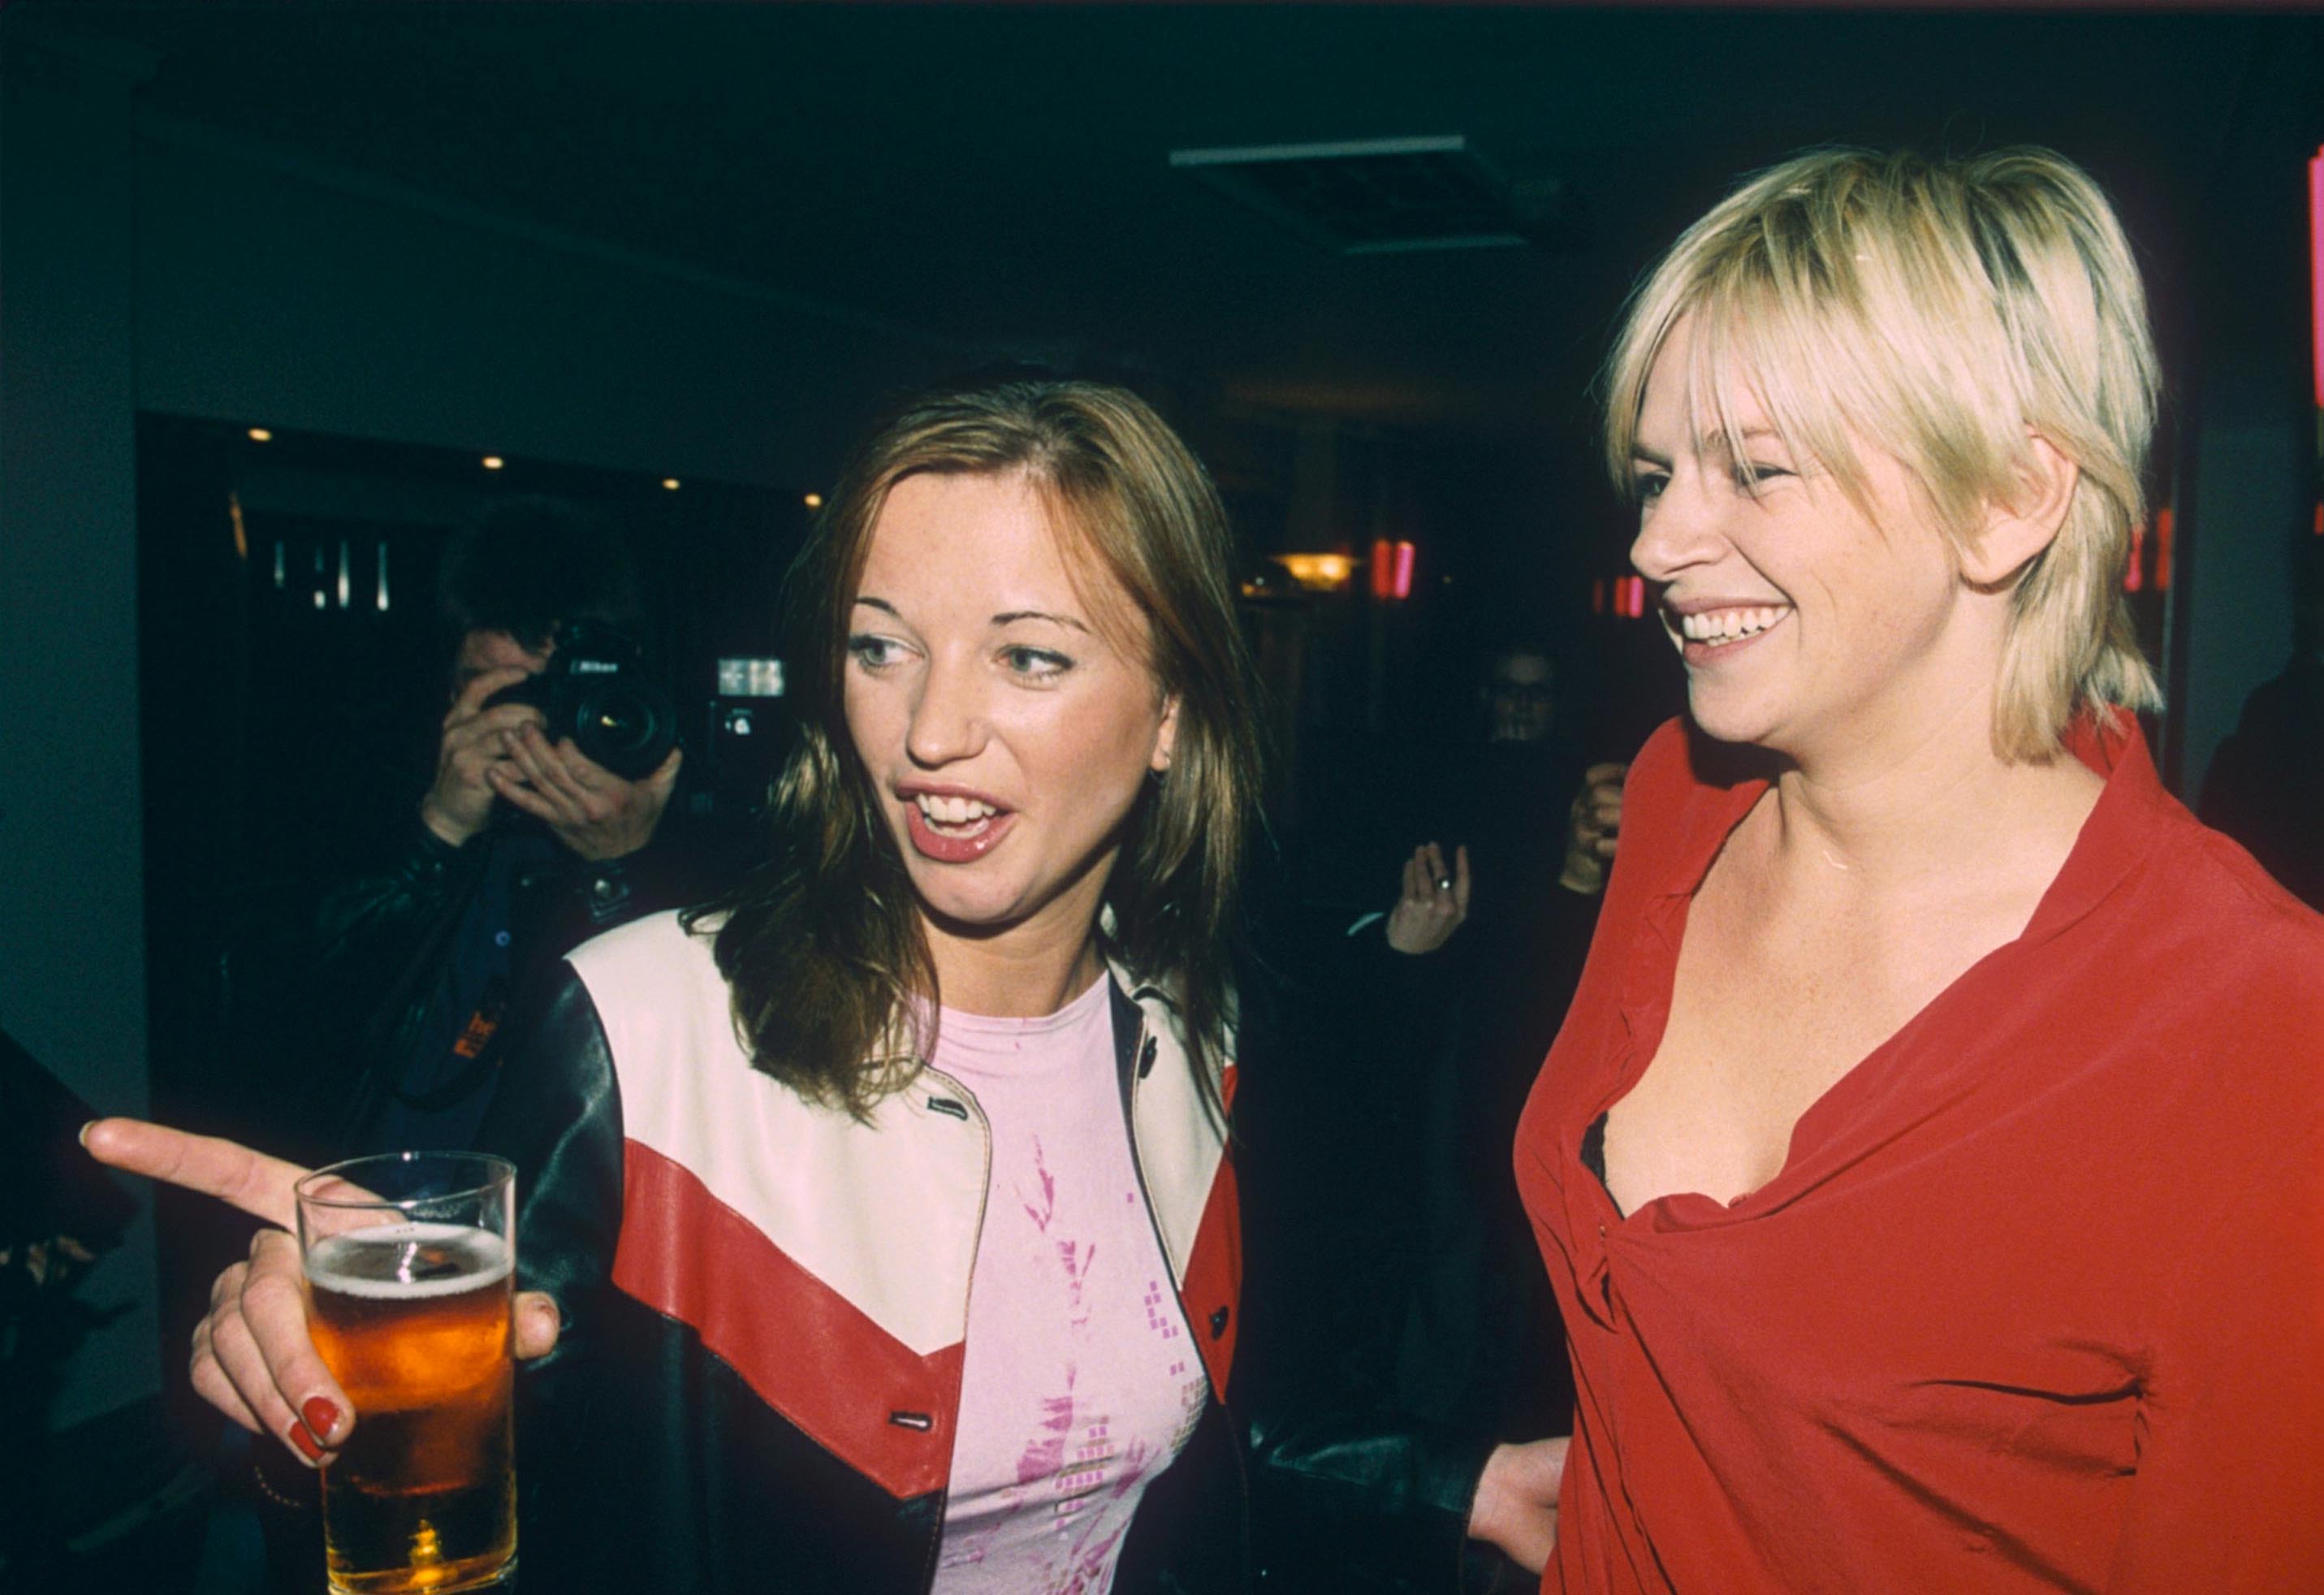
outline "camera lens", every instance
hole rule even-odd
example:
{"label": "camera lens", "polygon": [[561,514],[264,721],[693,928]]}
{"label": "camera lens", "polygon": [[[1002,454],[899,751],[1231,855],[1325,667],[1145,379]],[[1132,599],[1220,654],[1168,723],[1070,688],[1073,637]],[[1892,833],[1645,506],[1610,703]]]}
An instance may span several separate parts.
{"label": "camera lens", "polygon": [[587,696],[576,710],[574,735],[581,753],[626,779],[636,779],[656,770],[676,742],[675,710],[659,691],[641,683],[623,683]]}
{"label": "camera lens", "polygon": [[633,749],[650,726],[651,716],[632,697],[613,696],[595,705],[593,723],[597,736],[607,749]]}

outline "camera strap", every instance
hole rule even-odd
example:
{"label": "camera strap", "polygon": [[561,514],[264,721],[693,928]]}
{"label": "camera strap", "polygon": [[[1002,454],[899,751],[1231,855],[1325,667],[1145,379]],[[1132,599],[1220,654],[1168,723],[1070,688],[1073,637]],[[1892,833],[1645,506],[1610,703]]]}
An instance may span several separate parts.
{"label": "camera strap", "polygon": [[510,1004],[510,982],[507,975],[494,974],[452,1048],[452,1054],[467,1063],[447,1079],[425,1091],[410,1091],[399,1084],[392,1089],[395,1100],[408,1109],[423,1113],[441,1112],[457,1104],[484,1083],[498,1066],[499,1059],[493,1047]]}

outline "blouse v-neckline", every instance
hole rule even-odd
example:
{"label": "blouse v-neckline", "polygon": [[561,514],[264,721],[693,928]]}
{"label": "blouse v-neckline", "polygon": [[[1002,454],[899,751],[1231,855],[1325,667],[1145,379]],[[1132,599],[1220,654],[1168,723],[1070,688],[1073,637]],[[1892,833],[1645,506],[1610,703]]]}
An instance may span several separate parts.
{"label": "blouse v-neckline", "polygon": [[[1576,1146],[1576,1158],[1592,1176],[1600,1196],[1622,1224],[1660,1211],[1663,1227],[1698,1227],[1751,1217],[1797,1194],[1787,1187],[1838,1135],[1835,1120],[1851,1105],[1884,1091],[1904,1091],[1915,1083],[1892,1079],[1894,1056],[2004,971],[2094,909],[2143,857],[2138,816],[2162,790],[2136,720],[2122,713],[2109,729],[2087,715],[2068,730],[2066,750],[2107,781],[2064,860],[2019,935],[1987,952],[1834,1079],[1794,1120],[1783,1159],[1768,1180],[1729,1201],[1691,1189],[1665,1193],[1626,1212],[1607,1183],[1603,1143],[1609,1111],[1638,1086],[1660,1046],[1670,1018],[1678,958],[1691,906],[1723,848],[1770,788],[1766,779],[1700,788],[1688,806],[1666,874],[1648,886],[1642,923],[1626,954],[1617,1003],[1628,1044]],[[1693,1224],[1678,1222],[1689,1212],[1702,1215]]]}

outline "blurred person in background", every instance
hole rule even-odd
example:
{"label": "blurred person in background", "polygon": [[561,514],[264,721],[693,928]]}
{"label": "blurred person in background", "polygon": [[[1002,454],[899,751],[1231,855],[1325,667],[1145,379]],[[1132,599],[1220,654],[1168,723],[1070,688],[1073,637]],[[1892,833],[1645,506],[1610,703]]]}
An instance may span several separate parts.
{"label": "blurred person in background", "polygon": [[1484,659],[1470,761],[1438,773],[1438,834],[1411,861],[1399,910],[1412,925],[1385,924],[1389,946],[1426,956],[1397,971],[1407,1015],[1406,1051],[1424,1070],[1422,1111],[1406,1130],[1416,1140],[1420,1221],[1395,1323],[1395,1390],[1412,1409],[1462,1424],[1481,1424],[1513,1437],[1566,1428],[1571,1406],[1557,1321],[1506,1155],[1528,1090],[1563,1018],[1582,969],[1619,832],[1623,764],[1583,764],[1581,704],[1561,701],[1557,653],[1529,637],[1496,645]]}
{"label": "blurred person in background", "polygon": [[2268,871],[2310,907],[2324,909],[2324,538],[2304,535],[2293,560],[2294,633],[2292,656],[2281,674],[2255,690],[2246,701],[2236,729],[2217,749],[2201,793],[2201,818],[2242,843]]}
{"label": "blurred person in background", "polygon": [[[259,935],[225,956],[217,1071],[203,1085],[252,1136],[315,1164],[389,1148],[465,1147],[479,1130],[500,1077],[515,995],[586,937],[682,902],[697,885],[686,853],[661,833],[682,756],[674,746],[652,770],[626,779],[548,731],[543,692],[516,702],[501,695],[530,688],[567,643],[610,652],[641,643],[651,629],[637,572],[619,530],[599,513],[565,500],[526,495],[495,502],[452,538],[438,571],[435,606],[445,710],[419,794],[386,814],[359,800],[346,806],[369,828],[344,869],[249,921]],[[263,1555],[269,1589],[288,1591],[310,1586],[322,1553],[312,1474],[276,1448],[249,1448],[229,1429],[218,1470],[227,1487],[208,1554],[223,1568]],[[248,1245],[247,1222],[214,1208],[178,1207],[174,1241],[199,1280]],[[173,1300],[171,1316],[189,1323],[208,1306]],[[414,779],[400,761],[383,783]],[[233,1570],[204,1575],[228,1584],[244,1574]]]}
{"label": "blurred person in background", "polygon": [[495,1041],[517,989],[586,938],[684,899],[669,850],[654,846],[683,756],[674,746],[652,770],[626,779],[590,759],[569,734],[552,740],[540,703],[504,700],[501,696],[549,668],[561,644],[585,625],[634,645],[648,629],[637,576],[617,530],[595,514],[563,501],[527,496],[494,504],[447,549],[438,585],[438,619],[449,658],[448,699],[429,784],[398,833],[380,837],[360,868],[325,893],[316,929],[316,983],[325,1010],[356,1019],[347,1073],[321,1073],[310,1082],[312,1157],[335,1157],[397,1147],[466,1145],[484,1118],[500,1057]]}

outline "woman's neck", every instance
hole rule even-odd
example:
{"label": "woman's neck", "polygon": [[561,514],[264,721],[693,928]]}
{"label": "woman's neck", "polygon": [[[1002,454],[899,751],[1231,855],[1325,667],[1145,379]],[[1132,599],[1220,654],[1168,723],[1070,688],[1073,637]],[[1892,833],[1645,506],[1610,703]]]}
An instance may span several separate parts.
{"label": "woman's neck", "polygon": [[1055,1013],[1087,990],[1106,967],[1096,940],[1093,916],[1084,915],[1070,920],[1030,920],[998,934],[971,936],[930,922],[926,928],[944,1007],[991,1018],[1038,1018]]}
{"label": "woman's neck", "polygon": [[2063,751],[2044,763],[2006,761],[1992,748],[1990,704],[1973,700],[1910,736],[1888,736],[1879,747],[1800,759],[1776,778],[1768,862],[1784,870],[1840,872],[1858,890],[1876,893],[1973,874],[1981,868],[2039,871],[2044,884],[2070,849],[2105,782]]}

